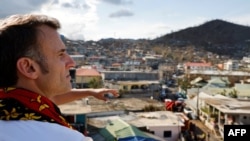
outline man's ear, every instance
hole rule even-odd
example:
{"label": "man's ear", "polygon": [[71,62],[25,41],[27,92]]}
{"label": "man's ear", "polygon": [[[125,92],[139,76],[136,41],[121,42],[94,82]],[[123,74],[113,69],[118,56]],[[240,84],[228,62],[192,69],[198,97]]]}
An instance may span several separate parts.
{"label": "man's ear", "polygon": [[38,71],[37,64],[33,60],[29,58],[23,57],[24,58],[20,58],[17,62],[17,68],[18,72],[27,77],[31,79],[34,79],[38,77]]}

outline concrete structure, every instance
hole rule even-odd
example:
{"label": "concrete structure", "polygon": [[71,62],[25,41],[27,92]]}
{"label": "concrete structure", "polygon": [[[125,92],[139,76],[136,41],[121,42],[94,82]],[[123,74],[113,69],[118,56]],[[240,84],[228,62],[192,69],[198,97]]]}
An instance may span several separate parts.
{"label": "concrete structure", "polygon": [[75,82],[79,89],[80,88],[84,88],[88,87],[88,84],[94,81],[98,86],[102,86],[102,79],[101,75],[96,69],[90,68],[78,68],[77,67],[76,72],[75,76],[76,74]]}
{"label": "concrete structure", "polygon": [[[160,102],[149,98],[140,98],[142,99],[134,98],[128,98],[110,99],[110,100],[106,102],[101,100],[99,100],[93,97],[87,97],[89,98],[85,98],[61,105],[59,105],[59,107],[62,113],[66,118],[69,122],[82,132],[87,134],[89,121],[90,118],[103,117],[107,117],[120,115],[124,115],[128,112],[139,111],[143,111],[143,110],[146,106],[150,105],[164,109],[164,105]],[[99,127],[102,124],[98,124]]]}
{"label": "concrete structure", "polygon": [[184,68],[185,72],[196,70],[200,71],[209,70],[213,70],[216,68],[212,66],[211,63],[202,63],[198,62],[200,63],[194,62],[188,62],[184,64]]}
{"label": "concrete structure", "polygon": [[249,72],[237,71],[228,71],[212,70],[192,70],[188,72],[190,75],[198,75],[198,74],[202,75],[217,76],[239,76],[246,77],[250,77],[250,73]]}
{"label": "concrete structure", "polygon": [[76,66],[80,66],[84,64],[85,58],[85,56],[83,55],[70,55],[71,58],[75,61],[76,65]]}
{"label": "concrete structure", "polygon": [[132,119],[129,123],[135,126],[140,127],[145,126],[149,131],[155,135],[163,138],[169,141],[177,141],[180,136],[181,128],[182,126],[183,128],[184,124],[179,118],[179,117],[172,112],[168,111],[158,111],[156,112],[147,112],[135,113],[135,116],[139,119],[133,120]]}
{"label": "concrete structure", "polygon": [[186,125],[184,125],[183,120],[181,120],[180,116],[179,116],[172,112],[168,111],[157,111],[153,112],[132,112],[127,115],[114,116],[104,117],[90,118],[89,120],[92,124],[96,124],[104,126],[111,120],[121,119],[129,124],[134,126],[140,129],[145,129],[153,135],[168,141],[176,141],[179,139],[181,132],[181,128]]}
{"label": "concrete structure", "polygon": [[195,110],[197,110],[197,100],[198,104],[200,118],[205,124],[209,129],[217,133],[222,137],[223,137],[224,129],[224,125],[241,125],[250,124],[250,102],[248,101],[244,101],[233,98],[226,97],[221,95],[214,95],[214,96],[207,94],[203,92],[200,92],[199,95],[199,100],[198,101],[197,99],[197,96],[191,99],[186,100],[186,103]]}
{"label": "concrete structure", "polygon": [[158,72],[156,71],[145,72],[141,71],[103,71],[99,72],[101,73],[104,80],[115,80],[122,81],[135,80],[139,81],[140,80],[149,80],[151,81],[158,80],[159,76]]}
{"label": "concrete structure", "polygon": [[223,66],[223,69],[226,70],[231,71],[235,71],[239,69],[239,62],[235,60],[229,60],[225,62]]}

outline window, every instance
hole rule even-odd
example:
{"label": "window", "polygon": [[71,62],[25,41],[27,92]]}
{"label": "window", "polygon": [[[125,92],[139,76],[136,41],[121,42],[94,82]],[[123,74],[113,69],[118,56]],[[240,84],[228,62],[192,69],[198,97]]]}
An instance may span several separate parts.
{"label": "window", "polygon": [[131,89],[138,89],[140,87],[137,85],[133,85],[132,84]]}
{"label": "window", "polygon": [[124,90],[128,90],[128,87],[127,86],[123,86],[123,87]]}
{"label": "window", "polygon": [[172,136],[172,132],[170,131],[164,131],[164,137],[171,137]]}
{"label": "window", "polygon": [[154,135],[156,133],[153,131],[149,131],[150,133]]}

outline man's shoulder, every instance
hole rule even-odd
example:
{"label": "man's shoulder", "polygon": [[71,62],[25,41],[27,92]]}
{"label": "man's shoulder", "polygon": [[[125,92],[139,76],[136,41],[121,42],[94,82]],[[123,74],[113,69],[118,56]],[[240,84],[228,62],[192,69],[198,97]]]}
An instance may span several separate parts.
{"label": "man's shoulder", "polygon": [[77,131],[54,123],[43,122],[30,120],[26,121],[1,121],[0,119],[0,132],[4,134],[0,135],[0,140],[5,139],[9,141],[16,140],[18,137],[18,140],[27,140],[25,141],[31,140],[35,140],[40,141],[49,140],[53,141],[57,140],[64,141],[68,140],[77,141],[87,141],[87,138],[81,133]]}

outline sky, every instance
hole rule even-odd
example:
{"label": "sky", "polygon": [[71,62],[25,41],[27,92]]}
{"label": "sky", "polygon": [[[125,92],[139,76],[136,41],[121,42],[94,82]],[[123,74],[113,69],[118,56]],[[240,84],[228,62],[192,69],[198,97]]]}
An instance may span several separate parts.
{"label": "sky", "polygon": [[186,28],[198,26],[212,20],[219,19],[242,25],[250,26],[250,0],[0,0],[0,18],[4,18],[14,14],[25,14],[30,13],[45,14],[49,16],[57,18],[60,22],[62,26],[59,32],[69,39],[78,40],[86,40],[84,41],[92,40],[97,41],[105,38],[128,39],[153,39],[177,31],[182,30]]}

